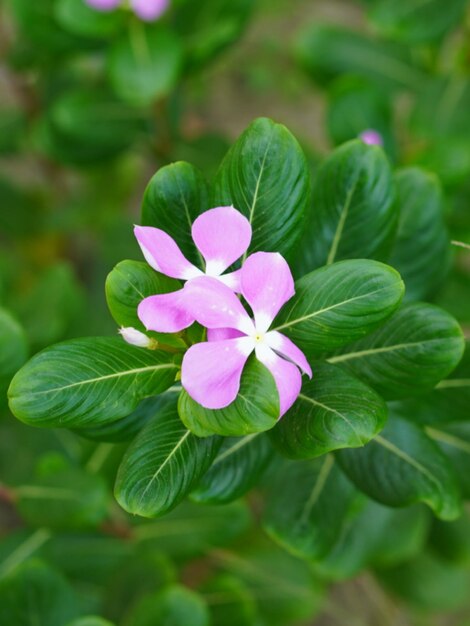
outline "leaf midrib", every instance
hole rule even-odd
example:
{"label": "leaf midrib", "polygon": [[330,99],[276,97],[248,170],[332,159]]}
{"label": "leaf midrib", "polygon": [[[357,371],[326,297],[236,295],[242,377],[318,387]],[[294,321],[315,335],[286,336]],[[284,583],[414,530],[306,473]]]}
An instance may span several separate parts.
{"label": "leaf midrib", "polygon": [[359,446],[363,446],[363,442],[360,437],[357,431],[349,419],[344,415],[337,410],[307,396],[301,393],[298,396],[300,399],[320,407],[331,413],[335,414],[347,424],[356,437],[359,444]]}
{"label": "leaf midrib", "polygon": [[435,339],[431,339],[418,342],[412,342],[380,347],[381,348],[373,348],[355,352],[347,353],[329,358],[326,360],[330,363],[337,363],[352,359],[361,358],[365,356],[369,356],[375,354],[392,352],[396,350],[400,350],[418,346],[427,345],[433,343],[442,342],[443,338],[439,338]]}
{"label": "leaf midrib", "polygon": [[331,265],[333,262],[336,256],[344,229],[352,199],[358,183],[358,177],[347,194],[343,207],[341,211],[337,226],[331,245],[327,259],[326,265]]}

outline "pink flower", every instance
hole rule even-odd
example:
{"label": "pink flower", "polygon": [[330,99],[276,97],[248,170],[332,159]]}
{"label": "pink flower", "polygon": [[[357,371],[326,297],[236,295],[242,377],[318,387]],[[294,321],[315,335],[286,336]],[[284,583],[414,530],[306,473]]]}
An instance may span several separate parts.
{"label": "pink flower", "polygon": [[[242,214],[232,207],[219,207],[207,211],[198,217],[192,225],[192,238],[205,262],[205,273],[187,260],[174,240],[166,233],[158,228],[139,226],[135,226],[135,234],[145,258],[153,269],[168,276],[190,282],[199,277],[210,276],[217,282],[223,283],[235,291],[240,291],[240,270],[223,275],[224,271],[228,268],[246,252],[251,241],[252,231],[250,223]],[[169,333],[177,332],[191,325],[196,320],[186,305],[187,292],[183,289],[175,292],[147,297],[138,306],[138,315],[147,330]]]}
{"label": "pink flower", "polygon": [[258,360],[266,366],[273,376],[279,393],[281,416],[292,406],[301,390],[301,371],[312,377],[312,371],[302,351],[289,339],[278,331],[269,329],[280,309],[294,294],[294,282],[288,264],[280,254],[259,252],[250,256],[245,262],[240,272],[241,293],[254,312],[254,320],[250,317],[233,291],[221,282],[209,277],[196,278],[187,283],[184,290],[188,296],[186,302],[196,320],[208,329],[208,342],[195,344],[185,354],[182,365],[182,386],[196,402],[209,409],[220,409],[229,405],[237,398],[242,372],[249,356],[254,352]]}
{"label": "pink flower", "polygon": [[[145,21],[153,21],[159,18],[167,9],[169,5],[169,0],[130,0],[131,7],[138,17]],[[84,0],[88,5],[99,11],[111,11],[123,4],[123,0]]]}
{"label": "pink flower", "polygon": [[383,139],[380,133],[373,129],[368,129],[359,134],[359,138],[367,145],[374,145],[383,146]]}

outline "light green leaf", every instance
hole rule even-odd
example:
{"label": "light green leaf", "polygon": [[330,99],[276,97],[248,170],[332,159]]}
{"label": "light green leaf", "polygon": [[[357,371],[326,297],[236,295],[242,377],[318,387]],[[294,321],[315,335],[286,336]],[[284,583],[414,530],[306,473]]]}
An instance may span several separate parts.
{"label": "light green leaf", "polygon": [[252,354],[243,371],[239,393],[235,401],[225,408],[216,410],[204,408],[192,399],[186,391],[181,392],[178,404],[178,413],[185,426],[199,437],[206,437],[214,434],[239,437],[268,430],[274,426],[278,419],[280,411],[278,394],[274,379],[268,369],[263,365]]}
{"label": "light green leaf", "polygon": [[259,623],[258,611],[254,597],[248,585],[240,580],[236,577],[229,574],[219,574],[209,581],[203,588],[204,593],[213,598],[217,598],[218,601],[209,603],[209,607],[211,615],[211,624],[227,626],[253,626]]}
{"label": "light green leaf", "polygon": [[167,95],[173,90],[180,75],[182,60],[182,52],[180,43],[174,34],[157,23],[144,25],[140,20],[133,20],[125,37],[117,39],[109,52],[107,61],[109,78],[117,95],[130,104],[146,106]]}
{"label": "light green leaf", "polygon": [[418,300],[434,296],[447,275],[450,268],[451,254],[449,236],[445,223],[442,193],[438,178],[434,175],[416,167],[409,167],[399,170],[395,176],[397,192],[396,206],[400,214],[397,235],[389,263],[399,271],[406,285],[405,300]]}
{"label": "light green leaf", "polygon": [[142,399],[162,392],[172,385],[179,367],[171,354],[134,347],[117,338],[83,338],[61,343],[46,349],[33,357],[15,376],[9,388],[10,407],[15,416],[26,423],[37,426],[69,428],[102,425],[126,416],[134,410]]}
{"label": "light green leaf", "polygon": [[461,511],[461,500],[457,479],[448,460],[435,443],[418,426],[393,416],[382,433],[362,449],[343,450],[337,453],[338,460],[349,478],[370,497],[388,506],[397,507],[405,506],[418,502],[426,503],[440,519],[451,520],[457,518]]}
{"label": "light green leaf", "polygon": [[264,527],[270,536],[283,547],[296,556],[310,560],[316,560],[327,554],[339,538],[346,517],[357,495],[356,490],[338,468],[332,455],[327,455],[323,459],[297,462],[286,462],[280,467],[273,485],[269,492],[264,520]]}
{"label": "light green leaf", "polygon": [[217,456],[209,469],[204,475],[191,496],[193,500],[199,503],[225,504],[242,496],[256,485],[266,470],[273,455],[273,449],[268,437],[264,434],[254,433],[241,438],[229,437],[225,438]]}
{"label": "light green leaf", "polygon": [[198,169],[188,163],[178,162],[160,168],[150,181],[145,192],[142,208],[142,225],[158,227],[173,237],[187,258],[194,263],[201,264],[202,259],[193,242],[191,234],[192,223],[202,213],[209,209],[208,187],[204,178]]}
{"label": "light green leaf", "polygon": [[253,236],[249,252],[262,251],[273,251],[285,254],[290,251],[302,232],[304,214],[309,201],[310,187],[310,177],[306,159],[297,141],[285,127],[265,118],[261,118],[254,121],[235,143],[225,158],[216,177],[213,205],[232,205],[248,218],[253,228]]}
{"label": "light green leaf", "polygon": [[172,626],[209,626],[210,621],[208,608],[200,595],[180,585],[172,585],[158,592],[145,595],[130,612],[124,623],[127,626],[154,626],[158,624]]}
{"label": "light green leaf", "polygon": [[273,440],[281,452],[291,458],[313,458],[341,448],[350,447],[360,447],[372,439],[384,426],[387,416],[387,407],[381,397],[359,380],[336,367],[323,363],[313,363],[313,378],[304,383],[300,394],[296,402],[270,433]]}
{"label": "light green leaf", "polygon": [[120,11],[98,11],[90,6],[83,0],[56,0],[54,13],[58,23],[66,30],[75,35],[94,38],[108,38],[116,34],[125,25],[125,14]]}
{"label": "light green leaf", "polygon": [[465,348],[463,333],[455,319],[442,309],[428,304],[417,303],[404,306],[385,324],[371,335],[347,347],[345,353],[328,359],[333,363],[348,367],[353,373],[373,387],[387,399],[395,399],[419,394],[426,390],[431,389],[454,369],[461,359]]}
{"label": "light green leaf", "polygon": [[307,226],[302,239],[297,263],[302,274],[324,265],[329,265],[335,261],[352,258],[370,258],[385,259],[390,249],[398,218],[398,213],[393,203],[394,197],[394,188],[390,167],[382,149],[376,146],[366,145],[362,140],[354,140],[343,145],[333,151],[320,167],[314,181],[311,208]]}
{"label": "light green leaf", "polygon": [[213,461],[222,442],[221,438],[215,437],[202,439],[194,436],[180,421],[176,409],[176,394],[170,394],[166,403],[160,410],[158,414],[139,434],[126,452],[118,472],[115,489],[115,495],[120,505],[128,512],[146,517],[155,517],[168,511],[178,504],[197,483]]}
{"label": "light green leaf", "polygon": [[289,301],[273,324],[273,328],[287,335],[311,358],[334,350],[370,333],[383,323],[397,308],[402,300],[404,289],[403,283],[398,273],[384,264],[370,260],[347,260],[313,271],[296,282],[296,295]]}
{"label": "light green leaf", "polygon": [[115,626],[110,622],[100,617],[96,616],[85,616],[87,617],[82,617],[67,624],[67,626]]}

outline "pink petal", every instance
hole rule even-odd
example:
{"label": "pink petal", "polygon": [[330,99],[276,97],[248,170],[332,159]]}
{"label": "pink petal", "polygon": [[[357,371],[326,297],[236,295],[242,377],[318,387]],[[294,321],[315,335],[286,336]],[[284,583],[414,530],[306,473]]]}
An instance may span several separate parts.
{"label": "pink petal", "polygon": [[383,146],[383,139],[380,133],[373,129],[368,129],[360,133],[359,137],[365,144]]}
{"label": "pink petal", "polygon": [[120,5],[122,0],[85,0],[86,4],[95,9],[101,11],[110,11],[116,9]]}
{"label": "pink petal", "polygon": [[253,310],[257,331],[266,332],[281,308],[295,293],[294,282],[289,266],[283,257],[277,253],[258,252],[247,258],[241,270],[241,292]]}
{"label": "pink petal", "polygon": [[221,328],[217,329],[207,329],[207,341],[211,342],[237,338],[245,336],[244,334],[239,331],[235,329],[227,328]]}
{"label": "pink petal", "polygon": [[131,6],[138,17],[145,21],[153,21],[160,17],[167,9],[169,5],[169,0],[131,0]]}
{"label": "pink petal", "polygon": [[193,316],[189,313],[185,305],[184,289],[175,292],[164,294],[151,296],[144,299],[138,306],[138,317],[147,329],[159,332],[168,333],[178,332],[190,326],[195,320]]}
{"label": "pink petal", "polygon": [[158,228],[141,226],[136,226],[134,232],[139,245],[148,264],[157,271],[171,277],[187,280],[196,276],[204,274],[185,258],[175,241],[166,233]]}
{"label": "pink petal", "polygon": [[189,311],[200,324],[208,328],[226,328],[237,329],[247,335],[253,335],[255,331],[253,323],[237,297],[230,288],[222,284],[218,279],[210,277],[199,277],[187,282],[184,289],[186,296],[186,305]]}
{"label": "pink petal", "polygon": [[241,270],[236,270],[236,271],[218,276],[217,277],[218,280],[227,286],[233,291],[240,294],[241,288]]}
{"label": "pink petal", "polygon": [[274,378],[279,395],[280,407],[280,417],[285,414],[295,401],[300,393],[302,383],[300,371],[296,366],[280,357],[266,345],[258,344],[256,347],[256,356],[260,362],[264,364],[269,370]]}
{"label": "pink petal", "polygon": [[240,339],[232,339],[224,341],[199,343],[192,346],[185,354],[182,365],[182,376],[181,381],[184,388],[193,399],[204,407],[210,409],[220,409],[229,405],[235,400],[239,390],[241,375],[247,359],[254,347],[253,341],[249,338],[245,337]]}
{"label": "pink petal", "polygon": [[303,352],[287,337],[277,331],[270,331],[265,336],[265,340],[269,347],[275,351],[279,355],[290,361],[296,365],[306,374],[311,378],[312,376],[312,370]]}
{"label": "pink petal", "polygon": [[249,221],[238,211],[232,207],[219,207],[207,211],[198,217],[194,222],[192,228],[192,236],[196,245],[206,261],[206,273],[211,276],[218,276],[243,255],[246,251],[251,241],[252,231]]}

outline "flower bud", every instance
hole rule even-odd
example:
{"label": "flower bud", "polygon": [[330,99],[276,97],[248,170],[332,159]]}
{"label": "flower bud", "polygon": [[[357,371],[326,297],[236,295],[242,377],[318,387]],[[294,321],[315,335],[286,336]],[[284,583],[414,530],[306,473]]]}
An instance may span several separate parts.
{"label": "flower bud", "polygon": [[380,133],[373,129],[368,129],[359,134],[359,138],[367,145],[374,145],[383,146],[383,139]]}
{"label": "flower bud", "polygon": [[148,337],[143,333],[132,327],[123,327],[118,330],[124,340],[129,344],[140,347],[147,348],[152,348],[154,344],[154,340]]}

